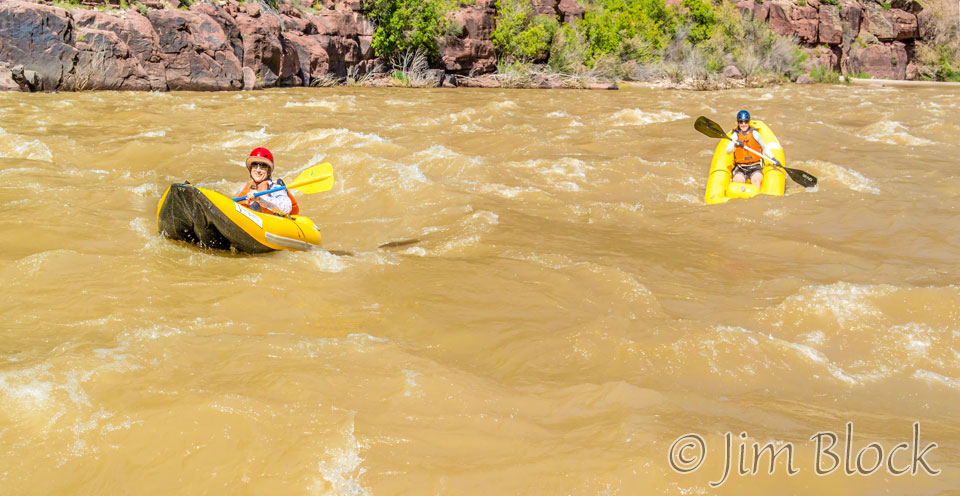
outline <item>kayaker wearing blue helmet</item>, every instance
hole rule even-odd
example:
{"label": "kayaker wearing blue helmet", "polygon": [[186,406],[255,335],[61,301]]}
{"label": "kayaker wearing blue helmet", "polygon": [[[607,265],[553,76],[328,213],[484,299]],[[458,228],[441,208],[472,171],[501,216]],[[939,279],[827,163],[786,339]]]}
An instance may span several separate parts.
{"label": "kayaker wearing blue helmet", "polygon": [[745,183],[748,178],[752,184],[759,187],[763,177],[762,166],[762,157],[750,149],[761,152],[770,157],[770,153],[759,132],[750,125],[751,116],[747,110],[740,110],[736,116],[738,126],[734,130],[733,140],[728,144],[726,152],[734,154],[734,166],[732,170],[732,182]]}

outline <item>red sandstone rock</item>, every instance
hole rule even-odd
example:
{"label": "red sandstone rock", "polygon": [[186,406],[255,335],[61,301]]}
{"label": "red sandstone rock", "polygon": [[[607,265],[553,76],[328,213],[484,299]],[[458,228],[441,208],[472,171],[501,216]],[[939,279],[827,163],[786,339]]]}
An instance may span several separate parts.
{"label": "red sandstone rock", "polygon": [[859,4],[848,1],[841,4],[840,14],[843,22],[842,27],[842,32],[843,44],[849,48],[853,40],[857,38],[861,27],[863,12]]}
{"label": "red sandstone rock", "polygon": [[461,78],[458,82],[458,85],[462,87],[477,88],[499,88],[501,85],[499,81],[493,77],[489,76],[480,76],[476,77]]}
{"label": "red sandstone rock", "polygon": [[170,90],[234,90],[242,88],[242,78],[241,65],[232,48],[227,42],[227,37],[220,25],[209,16],[202,13],[173,10],[153,10],[147,15],[158,35],[162,62],[164,63],[167,85]]}
{"label": "red sandstone rock", "polygon": [[283,61],[283,48],[280,41],[281,24],[275,16],[264,16],[257,18],[241,13],[236,19],[237,26],[240,30],[243,52],[242,66],[253,69],[259,80],[264,87],[273,86],[279,78]]}
{"label": "red sandstone rock", "polygon": [[557,12],[558,0],[531,0],[533,6],[534,12],[538,15],[556,16]]}
{"label": "red sandstone rock", "polygon": [[792,36],[797,33],[790,18],[790,13],[793,8],[793,4],[781,1],[772,1],[763,3],[769,7],[769,13],[766,20],[772,30],[777,33],[784,36]]}
{"label": "red sandstone rock", "polygon": [[899,31],[897,23],[886,15],[884,11],[877,5],[869,4],[864,11],[864,16],[861,29],[873,35],[878,39],[882,41],[890,41],[896,39]]}
{"label": "red sandstone rock", "polygon": [[832,5],[821,5],[819,12],[819,21],[818,38],[820,43],[831,44],[840,44],[842,41],[843,27],[841,22],[840,11],[839,7]]}
{"label": "red sandstone rock", "polygon": [[887,79],[905,79],[907,74],[908,57],[905,46],[902,42],[895,41],[889,44],[877,44],[868,46],[864,48],[852,48],[843,63],[847,73],[855,74],[862,72],[869,74],[874,78]]}
{"label": "red sandstone rock", "polygon": [[573,25],[575,21],[583,18],[585,10],[576,0],[560,0],[560,1],[557,7],[558,11],[561,16],[564,23]]}
{"label": "red sandstone rock", "polygon": [[325,74],[329,72],[329,56],[323,45],[313,36],[309,36],[293,32],[285,32],[282,35],[285,42],[290,44],[296,52],[299,65],[298,70],[300,79],[305,86],[310,86],[312,81],[322,77]]}
{"label": "red sandstone rock", "polygon": [[790,20],[793,24],[796,35],[801,43],[811,44],[816,43],[818,39],[819,14],[816,8],[809,5],[805,6],[794,6],[790,14]]}
{"label": "red sandstone rock", "polygon": [[479,73],[491,72],[496,66],[496,57],[492,42],[488,40],[479,40],[469,38],[451,40],[442,46],[441,57],[445,70],[458,73],[466,73],[472,70]]}
{"label": "red sandstone rock", "polygon": [[812,48],[808,48],[804,50],[807,55],[807,59],[804,65],[804,70],[809,72],[815,67],[819,67],[825,69],[839,71],[839,58],[837,53],[828,46],[824,45],[820,45]]}
{"label": "red sandstone rock", "polygon": [[920,37],[917,16],[904,10],[896,9],[892,9],[885,13],[885,17],[893,22],[897,27],[897,40],[904,40],[916,38]]}
{"label": "red sandstone rock", "polygon": [[453,16],[454,21],[458,23],[464,27],[464,32],[462,37],[476,39],[489,39],[492,32],[495,27],[495,11],[491,9],[483,8],[475,6],[470,6],[459,10]]}
{"label": "red sandstone rock", "polygon": [[3,60],[12,66],[18,64],[29,70],[36,71],[39,77],[39,90],[55,90],[59,88],[64,75],[75,71],[74,62],[79,52],[73,46],[73,32],[69,15],[64,9],[13,0],[0,3],[0,44],[4,46]]}
{"label": "red sandstone rock", "polygon": [[[5,64],[0,64],[0,91],[22,91],[19,85],[14,81],[10,68]],[[0,50],[2,50],[2,45],[0,45]]]}

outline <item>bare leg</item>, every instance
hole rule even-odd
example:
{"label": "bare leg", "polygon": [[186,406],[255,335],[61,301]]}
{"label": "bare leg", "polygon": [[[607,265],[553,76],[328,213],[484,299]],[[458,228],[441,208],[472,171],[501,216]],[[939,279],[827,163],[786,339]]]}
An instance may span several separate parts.
{"label": "bare leg", "polygon": [[761,186],[763,176],[762,172],[758,171],[752,174],[750,178],[751,183],[756,186],[759,187]]}
{"label": "bare leg", "polygon": [[738,172],[732,176],[732,182],[741,183],[745,183],[745,176],[742,172]]}

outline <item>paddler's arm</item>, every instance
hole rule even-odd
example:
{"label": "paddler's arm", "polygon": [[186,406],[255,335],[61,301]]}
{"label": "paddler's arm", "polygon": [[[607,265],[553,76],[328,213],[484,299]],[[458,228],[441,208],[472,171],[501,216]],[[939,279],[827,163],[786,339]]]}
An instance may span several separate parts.
{"label": "paddler's arm", "polygon": [[286,190],[282,190],[258,197],[258,201],[269,209],[286,215],[289,214],[292,208],[292,203],[288,195]]}

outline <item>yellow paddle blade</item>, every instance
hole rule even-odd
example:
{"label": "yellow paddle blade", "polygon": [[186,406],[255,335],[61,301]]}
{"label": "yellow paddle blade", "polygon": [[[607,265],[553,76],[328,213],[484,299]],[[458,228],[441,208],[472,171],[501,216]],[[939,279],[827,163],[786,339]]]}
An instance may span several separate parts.
{"label": "yellow paddle blade", "polygon": [[306,194],[310,194],[330,190],[334,184],[334,178],[331,164],[327,163],[323,163],[304,170],[292,183],[288,185],[288,189],[295,189],[299,192]]}

